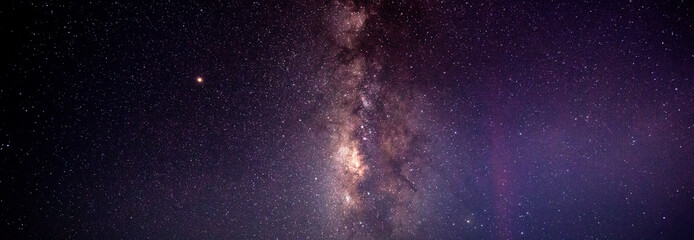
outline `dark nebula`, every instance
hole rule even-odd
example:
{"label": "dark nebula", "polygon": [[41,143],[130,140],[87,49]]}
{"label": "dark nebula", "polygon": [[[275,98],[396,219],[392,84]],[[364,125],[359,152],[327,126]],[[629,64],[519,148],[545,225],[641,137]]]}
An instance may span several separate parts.
{"label": "dark nebula", "polygon": [[687,1],[406,1],[311,0],[305,1],[113,1],[109,2],[7,1],[0,4],[1,30],[4,40],[0,97],[0,239],[691,239],[694,233],[694,7]]}

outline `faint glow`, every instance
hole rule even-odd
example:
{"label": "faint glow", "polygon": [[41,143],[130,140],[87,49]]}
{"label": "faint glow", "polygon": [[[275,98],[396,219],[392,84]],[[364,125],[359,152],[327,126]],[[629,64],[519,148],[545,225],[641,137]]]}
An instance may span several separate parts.
{"label": "faint glow", "polygon": [[347,202],[349,202],[351,198],[350,197],[349,195],[346,195],[345,198]]}
{"label": "faint glow", "polygon": [[203,82],[203,78],[201,77],[197,77],[196,80],[198,83],[202,83]]}
{"label": "faint glow", "polygon": [[339,158],[343,160],[346,167],[349,172],[358,176],[363,176],[365,168],[362,164],[362,157],[359,153],[358,149],[355,147],[348,147],[344,146],[339,148],[338,153]]}

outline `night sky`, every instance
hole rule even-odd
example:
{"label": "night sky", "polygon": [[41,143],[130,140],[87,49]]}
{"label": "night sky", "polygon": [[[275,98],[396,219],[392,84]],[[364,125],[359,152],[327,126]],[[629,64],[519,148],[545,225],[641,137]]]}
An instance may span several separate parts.
{"label": "night sky", "polygon": [[1,1],[0,6],[0,32],[3,39],[0,90],[0,238],[7,239],[692,239],[694,235],[694,5],[691,1],[479,1],[304,0],[298,1],[80,1]]}

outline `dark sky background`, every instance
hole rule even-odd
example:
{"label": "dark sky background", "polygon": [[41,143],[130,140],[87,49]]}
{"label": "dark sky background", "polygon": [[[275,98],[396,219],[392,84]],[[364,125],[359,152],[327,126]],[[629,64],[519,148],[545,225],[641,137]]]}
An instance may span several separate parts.
{"label": "dark sky background", "polygon": [[0,235],[10,239],[691,239],[694,234],[694,11],[692,1],[348,1],[111,1],[77,2],[1,1],[0,30],[3,41],[0,89]]}

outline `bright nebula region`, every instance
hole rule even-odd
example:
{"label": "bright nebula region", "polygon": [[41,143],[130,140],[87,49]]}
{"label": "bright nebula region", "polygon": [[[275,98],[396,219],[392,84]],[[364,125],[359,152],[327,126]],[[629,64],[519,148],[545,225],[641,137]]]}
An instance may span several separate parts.
{"label": "bright nebula region", "polygon": [[260,1],[111,1],[101,2],[11,1],[0,3],[1,31],[4,39],[0,109],[0,238],[15,239],[691,239],[694,234],[694,8],[689,1],[519,1],[342,0]]}

